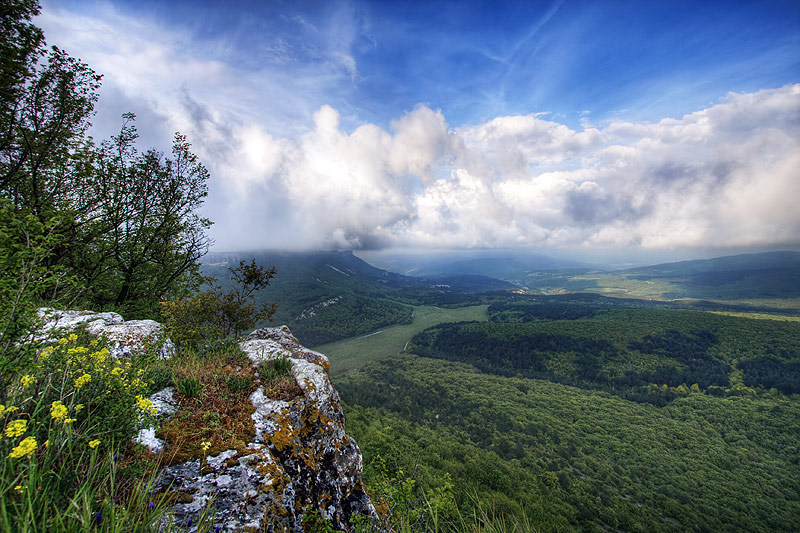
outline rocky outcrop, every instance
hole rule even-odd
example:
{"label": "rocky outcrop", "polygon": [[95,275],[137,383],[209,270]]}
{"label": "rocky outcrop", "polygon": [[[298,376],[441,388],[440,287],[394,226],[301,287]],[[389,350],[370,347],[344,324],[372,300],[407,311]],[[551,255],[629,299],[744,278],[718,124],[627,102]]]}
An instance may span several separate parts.
{"label": "rocky outcrop", "polygon": [[134,353],[153,346],[157,347],[158,353],[161,357],[169,357],[174,354],[175,348],[173,343],[164,333],[162,325],[152,320],[123,320],[122,316],[113,312],[76,311],[72,310],[67,311],[48,308],[42,308],[37,311],[44,323],[37,332],[36,339],[42,341],[53,340],[57,333],[61,331],[72,331],[77,328],[85,326],[88,333],[95,336],[104,336],[109,342],[109,351],[112,356],[119,357],[128,357]]}
{"label": "rocky outcrop", "polygon": [[[246,446],[162,468],[153,490],[180,496],[162,525],[163,530],[196,531],[203,511],[214,509],[214,531],[310,531],[307,520],[311,512],[337,529],[350,530],[355,519],[376,523],[376,512],[362,484],[362,456],[355,442],[345,431],[343,414],[337,393],[330,382],[327,357],[301,345],[285,327],[257,329],[239,346],[254,364],[277,359],[288,359],[292,364],[291,372],[302,393],[289,400],[271,399],[261,386],[248,397],[254,408],[252,440]],[[128,356],[156,342],[164,358],[174,354],[173,344],[164,335],[161,325],[152,321],[124,321],[119,314],[43,309],[39,313],[46,323],[36,334],[36,340],[51,341],[79,327],[85,327],[90,334],[103,336],[110,341],[110,353],[117,357]],[[178,408],[173,389],[167,388],[149,397],[161,418],[170,418]],[[169,452],[169,448],[152,427],[140,432],[136,440],[158,454]]]}
{"label": "rocky outcrop", "polygon": [[361,482],[362,458],[358,446],[346,433],[338,395],[329,380],[327,357],[304,347],[284,328],[266,328],[255,331],[239,346],[254,363],[272,359],[289,359],[292,363],[292,374],[304,393],[291,401],[269,399],[261,387],[249,396],[256,409],[252,416],[256,433],[245,451],[227,450],[216,455],[165,468],[159,477],[159,488],[188,496],[191,501],[176,504],[173,510],[177,525],[191,531],[210,499],[214,498],[215,522],[222,530],[303,531],[304,518],[313,511],[339,529],[349,530],[356,514],[371,520],[376,514]]}

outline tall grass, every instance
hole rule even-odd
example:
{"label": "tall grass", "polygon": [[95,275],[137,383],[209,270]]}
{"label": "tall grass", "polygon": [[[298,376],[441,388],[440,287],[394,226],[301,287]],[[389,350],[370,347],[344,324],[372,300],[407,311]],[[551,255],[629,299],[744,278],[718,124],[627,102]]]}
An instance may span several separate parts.
{"label": "tall grass", "polygon": [[507,516],[499,512],[491,505],[479,498],[477,492],[463,495],[469,505],[457,506],[452,479],[446,474],[438,487],[424,491],[419,488],[415,479],[399,468],[389,466],[380,456],[371,465],[377,474],[369,485],[369,491],[379,516],[379,523],[356,523],[356,532],[361,533],[383,531],[394,533],[537,533],[541,529],[531,523],[523,509],[519,515]]}

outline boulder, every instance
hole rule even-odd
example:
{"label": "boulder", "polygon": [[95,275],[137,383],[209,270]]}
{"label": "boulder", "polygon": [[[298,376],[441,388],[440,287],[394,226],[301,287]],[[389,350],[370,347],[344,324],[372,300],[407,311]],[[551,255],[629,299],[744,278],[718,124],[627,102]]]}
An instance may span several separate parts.
{"label": "boulder", "polygon": [[79,327],[85,325],[87,332],[93,335],[105,337],[109,342],[109,353],[116,357],[128,357],[137,352],[152,346],[158,346],[158,355],[166,359],[174,354],[175,348],[171,340],[166,336],[160,323],[152,320],[134,320],[124,321],[121,315],[111,312],[103,312],[67,310],[57,310],[49,308],[41,308],[37,311],[44,323],[35,336],[35,340],[44,341],[53,341],[64,332],[70,332]]}

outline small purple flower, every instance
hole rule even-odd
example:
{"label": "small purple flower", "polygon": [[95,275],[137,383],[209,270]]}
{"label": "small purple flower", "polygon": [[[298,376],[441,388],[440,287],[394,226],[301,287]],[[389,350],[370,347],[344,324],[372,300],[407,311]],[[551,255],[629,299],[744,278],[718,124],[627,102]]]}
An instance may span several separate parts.
{"label": "small purple flower", "polygon": [[191,526],[193,521],[191,518],[189,518],[187,524],[187,526]]}
{"label": "small purple flower", "polygon": [[149,502],[148,507],[150,509],[154,509],[155,505],[153,501]]}
{"label": "small purple flower", "polygon": [[97,512],[94,516],[94,519],[97,524],[100,524],[102,520],[102,514],[101,512]]}
{"label": "small purple flower", "polygon": [[215,532],[217,532],[221,531],[221,526],[217,525],[216,527],[215,525]]}

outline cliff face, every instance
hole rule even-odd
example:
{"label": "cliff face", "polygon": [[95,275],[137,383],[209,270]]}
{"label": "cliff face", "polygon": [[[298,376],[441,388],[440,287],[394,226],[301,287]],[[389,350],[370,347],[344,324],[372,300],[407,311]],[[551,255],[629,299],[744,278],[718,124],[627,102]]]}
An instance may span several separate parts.
{"label": "cliff face", "polygon": [[211,498],[215,498],[216,523],[228,530],[254,528],[260,531],[302,531],[304,514],[314,511],[331,522],[335,528],[348,530],[356,514],[369,519],[375,516],[375,511],[361,483],[362,459],[358,446],[346,433],[338,395],[329,380],[327,357],[301,346],[285,326],[281,328],[267,328],[254,331],[240,347],[254,363],[272,359],[289,358],[293,364],[292,373],[304,394],[290,401],[275,400],[266,397],[261,387],[249,397],[256,409],[252,416],[256,431],[246,453],[229,450],[205,461],[197,460],[165,468],[159,479],[159,488],[192,496],[192,502],[178,504],[173,508],[177,524],[188,525],[191,518],[196,524],[198,514]]}
{"label": "cliff face", "polygon": [[[195,531],[201,515],[213,499],[214,524],[222,531],[302,531],[310,513],[314,512],[337,529],[350,530],[354,520],[372,521],[377,515],[361,483],[362,459],[358,446],[346,433],[338,395],[329,379],[327,357],[301,345],[285,327],[257,329],[239,346],[254,365],[274,359],[288,359],[292,364],[291,372],[302,393],[287,401],[268,398],[261,386],[247,398],[254,410],[251,417],[255,430],[249,443],[236,449],[225,450],[215,455],[165,467],[159,473],[154,490],[181,496],[172,509],[173,525],[178,530]],[[48,338],[56,331],[70,330],[84,324],[89,333],[103,335],[112,343],[114,357],[123,357],[156,343],[163,357],[173,354],[173,344],[164,336],[160,325],[151,321],[125,321],[116,313],[95,313],[87,311],[59,311],[47,309],[40,312],[48,321],[36,337],[40,339]],[[171,418],[179,407],[170,387],[150,396],[159,417]],[[141,431],[137,440],[158,454],[170,452],[153,427]]]}

